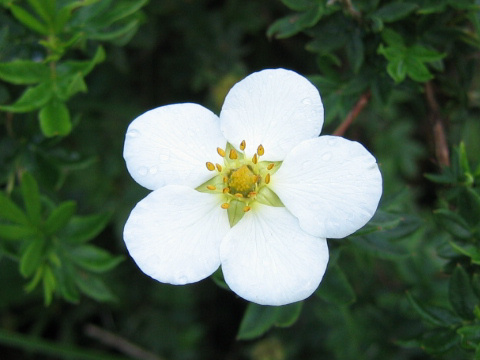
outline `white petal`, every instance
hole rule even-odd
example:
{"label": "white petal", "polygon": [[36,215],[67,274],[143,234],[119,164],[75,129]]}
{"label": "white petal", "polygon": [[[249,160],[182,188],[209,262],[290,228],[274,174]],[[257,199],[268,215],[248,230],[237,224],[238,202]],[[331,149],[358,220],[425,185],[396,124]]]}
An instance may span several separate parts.
{"label": "white petal", "polygon": [[151,277],[161,282],[180,285],[198,281],[212,274],[220,266],[219,249],[221,240],[229,229],[227,213],[220,206],[221,200],[215,195],[198,192],[185,186],[167,185],[151,193],[137,204],[130,214],[124,229],[124,239],[129,252],[141,270]]}
{"label": "white petal", "polygon": [[273,161],[282,160],[289,151],[301,141],[318,136],[323,125],[324,117],[323,105],[318,91],[315,86],[306,79],[293,71],[282,69],[268,69],[250,75],[235,85],[227,95],[220,115],[222,131],[229,142],[237,148],[243,139],[247,141],[246,153],[250,156],[254,154],[258,145],[262,144],[265,149],[265,159]]}
{"label": "white petal", "polygon": [[126,135],[124,150],[124,156],[128,170],[133,178],[141,185],[152,190],[157,189],[164,185],[173,184],[185,185],[195,187],[208,180],[214,175],[206,169],[206,161],[214,162],[222,160],[216,152],[216,147],[225,147],[226,141],[220,130],[218,117],[209,110],[197,104],[186,103],[164,106],[151,110],[137,117],[129,126]]}
{"label": "white petal", "polygon": [[280,168],[271,179],[272,190],[278,195],[284,204],[299,220],[302,228],[313,235],[329,238],[342,238],[351,234],[367,223],[376,211],[382,192],[382,178],[375,159],[360,143],[333,136],[322,136],[301,143],[288,154]]}
{"label": "white petal", "polygon": [[262,205],[257,205],[241,219],[239,223],[230,230],[221,244],[221,257],[223,274],[227,283],[232,290],[244,299],[263,305],[283,305],[305,299],[313,293],[318,286],[324,274],[328,261],[328,247],[325,239],[313,237],[305,232],[299,227],[298,220],[284,208],[271,207]]}

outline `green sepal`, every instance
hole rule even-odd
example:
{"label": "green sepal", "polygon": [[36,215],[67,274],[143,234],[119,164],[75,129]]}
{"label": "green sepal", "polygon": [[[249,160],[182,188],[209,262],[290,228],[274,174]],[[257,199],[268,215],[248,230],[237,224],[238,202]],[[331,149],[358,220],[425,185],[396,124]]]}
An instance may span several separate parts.
{"label": "green sepal", "polygon": [[[226,162],[234,162],[237,160],[243,160],[244,158],[244,153],[240,151],[235,147],[231,144],[227,142],[225,150],[226,155],[224,158]],[[229,156],[231,150],[235,150],[237,153],[237,159],[230,159]]]}
{"label": "green sepal", "polygon": [[241,219],[244,215],[245,213],[244,211],[245,203],[241,201],[236,200],[232,200],[227,210],[228,217],[229,221],[231,227],[235,226]]}
{"label": "green sepal", "polygon": [[[256,166],[262,174],[267,172],[271,174],[272,175],[276,173],[282,165],[283,161],[260,161],[262,162],[258,162],[257,166]],[[267,168],[270,164],[274,164],[273,168],[270,170],[267,169]]]}
{"label": "green sepal", "polygon": [[216,187],[217,189],[221,190],[226,186],[224,182],[223,181],[223,176],[222,174],[218,174],[209,180],[205,182],[199,186],[194,190],[196,190],[200,192],[209,193],[211,194],[214,193],[213,190],[209,190],[206,186],[212,185]]}
{"label": "green sepal", "polygon": [[277,207],[285,207],[284,205],[276,193],[271,190],[268,186],[263,186],[259,191],[257,194],[256,199],[259,203],[270,206]]}

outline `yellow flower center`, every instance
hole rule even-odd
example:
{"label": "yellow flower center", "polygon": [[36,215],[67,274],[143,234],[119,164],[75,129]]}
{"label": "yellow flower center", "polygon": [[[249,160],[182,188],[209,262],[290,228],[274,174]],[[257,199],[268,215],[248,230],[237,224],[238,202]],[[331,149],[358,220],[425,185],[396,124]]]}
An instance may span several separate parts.
{"label": "yellow flower center", "polygon": [[232,171],[228,181],[229,192],[232,194],[241,193],[245,197],[247,197],[249,193],[255,191],[255,188],[259,179],[259,177],[253,173],[251,169],[246,165],[244,165],[236,170]]}

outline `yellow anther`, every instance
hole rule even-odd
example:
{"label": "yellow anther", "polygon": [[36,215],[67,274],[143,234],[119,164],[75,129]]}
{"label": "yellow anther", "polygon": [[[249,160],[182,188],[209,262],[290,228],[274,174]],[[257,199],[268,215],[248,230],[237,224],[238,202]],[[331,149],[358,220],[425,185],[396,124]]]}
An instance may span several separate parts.
{"label": "yellow anther", "polygon": [[224,176],[223,178],[223,182],[226,183],[228,182],[228,177]]}
{"label": "yellow anther", "polygon": [[210,162],[206,162],[206,166],[208,170],[213,171],[215,170],[215,166],[214,164]]}
{"label": "yellow anther", "polygon": [[222,170],[222,166],[220,164],[216,163],[216,168],[218,171],[219,172],[223,171]]}
{"label": "yellow anther", "polygon": [[235,197],[239,198],[243,198],[243,195],[241,193],[237,193],[236,192]]}
{"label": "yellow anther", "polygon": [[257,149],[257,152],[258,156],[263,156],[264,154],[264,149],[263,145],[260,144]]}
{"label": "yellow anther", "polygon": [[245,140],[242,140],[241,144],[240,145],[240,150],[243,150],[241,151],[245,150],[246,146],[246,144]]}
{"label": "yellow anther", "polygon": [[245,206],[243,209],[244,212],[247,212],[251,210],[251,207],[249,206]]}
{"label": "yellow anther", "polygon": [[213,185],[207,185],[207,189],[212,190],[216,190],[216,187]]}
{"label": "yellow anther", "polygon": [[228,209],[230,205],[229,203],[223,203],[221,206],[221,208],[226,209]]}
{"label": "yellow anther", "polygon": [[269,184],[270,180],[270,175],[268,172],[267,175],[265,177],[265,183],[268,184]]}
{"label": "yellow anther", "polygon": [[252,162],[255,164],[257,164],[258,160],[258,157],[256,153],[255,153],[253,157],[252,158]]}
{"label": "yellow anther", "polygon": [[274,163],[270,163],[267,167],[268,171],[269,170],[273,169],[274,165]]}
{"label": "yellow anther", "polygon": [[226,153],[225,152],[222,148],[218,147],[217,148],[217,152],[221,157],[225,157]]}
{"label": "yellow anther", "polygon": [[256,192],[250,192],[248,195],[249,198],[255,197],[257,194]]}
{"label": "yellow anther", "polygon": [[227,188],[223,188],[222,192],[224,193],[228,193],[230,190],[230,188],[226,187]]}
{"label": "yellow anther", "polygon": [[229,154],[229,158],[233,160],[238,158],[238,155],[235,149],[231,149]]}

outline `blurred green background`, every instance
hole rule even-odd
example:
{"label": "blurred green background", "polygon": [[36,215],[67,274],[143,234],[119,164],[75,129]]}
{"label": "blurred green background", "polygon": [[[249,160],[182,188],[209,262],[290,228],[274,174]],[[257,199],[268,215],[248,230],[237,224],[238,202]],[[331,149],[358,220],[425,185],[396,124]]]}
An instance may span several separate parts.
{"label": "blurred green background", "polygon": [[[479,47],[479,0],[150,0],[19,1],[1,0],[0,15],[0,234],[0,359],[242,359],[265,360],[302,359],[480,359],[480,198]],[[289,68],[307,77],[318,87],[325,104],[325,124],[322,133],[341,135],[364,144],[378,160],[384,181],[384,192],[380,208],[371,223],[345,240],[329,240],[331,258],[325,278],[316,294],[302,303],[275,309],[249,304],[211,279],[180,287],[158,283],[145,276],[128,256],[122,238],[123,226],[132,207],[149,192],[130,179],[121,154],[127,125],[144,111],[170,103],[196,102],[218,114],[230,86],[256,70],[280,67]]]}

